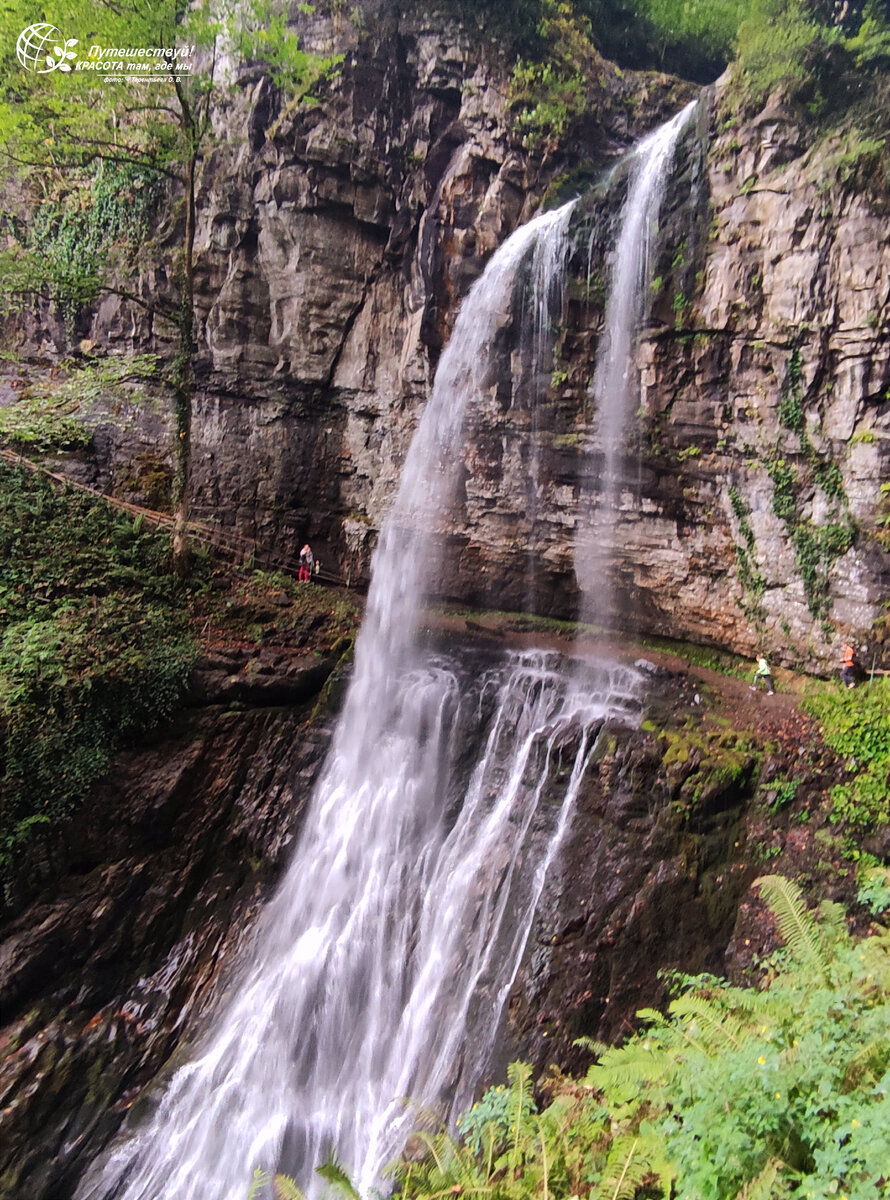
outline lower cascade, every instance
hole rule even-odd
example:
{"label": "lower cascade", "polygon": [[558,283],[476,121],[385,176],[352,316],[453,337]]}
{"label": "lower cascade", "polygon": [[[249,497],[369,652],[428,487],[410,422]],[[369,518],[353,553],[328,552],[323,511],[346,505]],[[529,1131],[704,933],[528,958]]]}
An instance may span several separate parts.
{"label": "lower cascade", "polygon": [[[467,406],[487,387],[488,348],[519,286],[551,288],[554,262],[564,262],[567,208],[535,218],[502,245],[464,303],[406,461],[398,494],[381,532],[354,673],[325,770],[314,792],[289,872],[263,917],[214,1021],[167,1085],[150,1120],[131,1123],[81,1182],[77,1200],[244,1200],[254,1169],[286,1172],[312,1193],[314,1168],[333,1152],[362,1192],[385,1185],[382,1173],[417,1120],[408,1099],[451,1120],[470,1102],[484,1075],[505,1005],[527,947],[537,905],[603,724],[638,719],[640,679],[632,668],[590,661],[567,669],[559,655],[536,650],[494,657],[479,650],[449,655],[426,648],[414,632],[447,526]],[[682,120],[654,145],[658,161],[631,174],[630,187],[650,186],[664,173]],[[630,304],[625,321],[628,357],[641,311]],[[649,195],[638,221],[654,222],[659,198]]]}
{"label": "lower cascade", "polygon": [[[286,884],[264,917],[263,933],[233,986],[233,999],[193,1060],[175,1075],[150,1125],[127,1136],[79,1194],[86,1196],[244,1198],[254,1167],[281,1168],[309,1187],[313,1169],[333,1148],[362,1191],[374,1185],[417,1118],[405,1097],[453,1116],[469,1103],[526,945],[538,899],[600,729],[609,717],[634,718],[636,674],[627,668],[595,669],[569,685],[557,654],[529,651],[490,665],[433,657],[404,673],[384,703],[387,730],[371,762],[362,765],[334,752]],[[478,754],[466,761],[466,743],[478,743]]]}

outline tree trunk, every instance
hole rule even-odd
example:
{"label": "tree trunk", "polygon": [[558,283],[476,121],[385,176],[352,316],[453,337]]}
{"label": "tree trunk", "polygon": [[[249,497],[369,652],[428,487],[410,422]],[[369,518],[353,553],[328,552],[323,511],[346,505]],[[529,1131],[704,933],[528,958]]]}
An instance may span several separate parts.
{"label": "tree trunk", "polygon": [[194,289],[195,185],[197,151],[192,130],[189,130],[189,152],[186,174],[186,225],[183,255],[180,309],[178,321],[178,347],[173,376],[175,431],[175,468],[173,484],[174,522],[172,545],[173,569],[180,575],[187,575],[190,569],[191,557],[188,529],[191,445],[192,389],[192,361],[194,346],[194,314],[193,299]]}

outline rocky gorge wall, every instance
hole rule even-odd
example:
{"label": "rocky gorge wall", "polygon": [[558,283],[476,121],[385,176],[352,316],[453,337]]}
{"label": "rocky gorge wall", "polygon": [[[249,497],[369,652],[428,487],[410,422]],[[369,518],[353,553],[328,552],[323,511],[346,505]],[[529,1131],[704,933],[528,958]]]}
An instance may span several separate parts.
{"label": "rocky gorge wall", "polygon": [[[457,304],[493,250],[566,172],[595,175],[689,95],[677,81],[603,71],[588,119],[563,149],[546,156],[526,151],[509,132],[506,64],[456,22],[366,5],[364,31],[342,16],[307,17],[306,35],[320,47],[347,50],[342,79],[319,108],[287,116],[261,74],[244,78],[242,100],[219,120],[229,131],[204,166],[199,240],[200,388],[195,406],[195,513],[290,552],[308,535],[323,558],[360,581]],[[822,668],[839,633],[877,634],[887,579],[880,534],[887,401],[890,268],[879,209],[812,162],[799,118],[776,103],[750,125],[729,128],[720,96],[709,96],[681,149],[665,215],[650,320],[638,351],[643,391],[627,453],[615,562],[627,625],[749,651],[763,640],[784,660]],[[11,1197],[59,1199],[209,1003],[221,968],[275,875],[325,746],[326,730],[307,730],[290,696],[218,695],[184,735],[116,763],[59,897],[36,905],[2,933],[2,1190]],[[666,741],[645,730],[615,734],[587,782],[565,869],[545,903],[530,963],[513,996],[505,1052],[568,1063],[576,1034],[619,1035],[644,993],[651,1002],[659,965],[719,970],[732,963],[739,899],[755,871],[759,780],[789,772],[802,740],[770,766],[755,745],[732,746],[726,779],[698,771],[717,752],[672,727]],[[588,197],[577,213],[578,247],[545,402],[525,404],[520,327],[505,316],[490,393],[472,416],[440,590],[456,600],[572,615],[578,602],[574,563],[580,493],[600,461],[589,393],[607,286],[607,247],[619,191]],[[65,459],[64,467],[101,486],[145,500],[138,455],[163,458],[170,430],[161,412],[133,404],[118,421],[99,415],[92,455]],[[170,349],[143,312],[108,297],[84,329],[96,350],[111,353]],[[655,676],[652,700],[693,725],[700,720],[700,680]],[[61,351],[61,334],[48,323],[31,331],[31,345]],[[138,286],[164,292],[167,277],[147,257]],[[800,791],[816,797],[825,783],[822,763]]]}
{"label": "rocky gorge wall", "polygon": [[[221,139],[203,166],[197,260],[199,344],[194,430],[193,512],[286,553],[309,538],[326,564],[354,583],[366,579],[371,550],[457,306],[493,249],[548,196],[601,176],[627,145],[689,99],[691,88],[667,77],[623,73],[600,59],[593,74],[586,116],[557,149],[528,151],[511,131],[508,64],[497,48],[451,16],[382,2],[345,17],[319,12],[303,21],[306,45],[345,53],[342,72],[322,105],[289,113],[262,72],[247,73],[229,110],[217,115]],[[631,627],[750,652],[762,644],[786,664],[826,670],[842,636],[855,636],[880,658],[887,570],[881,530],[890,365],[890,259],[879,205],[837,179],[830,149],[814,153],[805,120],[777,97],[751,122],[732,115],[724,84],[705,94],[669,190],[647,328],[638,348],[640,403],[628,444],[616,556],[620,612]],[[575,616],[578,594],[574,563],[580,495],[599,465],[590,388],[609,275],[607,221],[585,200],[570,292],[546,396],[532,410],[521,394],[521,329],[505,321],[499,378],[469,424],[460,504],[449,516],[449,542],[440,590],[451,599]],[[67,467],[93,483],[144,500],[170,431],[156,408],[135,405],[124,421],[97,417],[92,458]],[[161,326],[136,306],[107,296],[90,320],[89,341],[98,352],[169,351]],[[137,282],[144,294],[165,293],[164,226]],[[34,342],[62,336],[46,322],[29,332]]]}
{"label": "rocky gorge wall", "polygon": [[[0,928],[0,1188],[7,1200],[68,1200],[86,1166],[126,1119],[148,1118],[165,1076],[191,1052],[221,994],[238,986],[237,965],[257,915],[280,877],[328,746],[331,723],[324,711],[310,720],[310,710],[331,663],[229,646],[200,662],[189,711],[155,744],[123,752],[65,836],[72,867],[27,909]],[[497,1081],[508,1057],[527,1056],[542,1069],[579,1061],[576,1036],[621,1037],[642,1002],[655,1004],[666,992],[660,969],[738,971],[771,946],[772,930],[755,934],[739,906],[759,865],[783,849],[798,876],[826,854],[828,820],[820,805],[827,778],[823,751],[809,726],[802,737],[790,696],[765,710],[743,683],[669,659],[669,667],[645,662],[645,718],[638,729],[620,722],[606,728],[584,778],[558,870],[548,879],[523,967],[510,993],[507,1021],[489,1077]],[[770,780],[783,780],[793,768],[800,779],[797,803],[813,817],[804,827],[795,820],[788,835],[764,827]],[[503,655],[505,633],[468,629],[437,634],[444,648],[470,643],[473,663]],[[854,877],[820,865],[812,877],[822,895],[849,898]],[[561,798],[575,752],[571,737],[553,756],[550,787]]]}
{"label": "rocky gorge wall", "polygon": [[18,916],[0,926],[0,1193],[9,1200],[60,1200],[71,1195],[81,1173],[185,1037],[194,1034],[212,1004],[221,979],[230,983],[234,954],[245,942],[258,910],[281,871],[328,744],[329,719],[307,724],[307,708],[332,664],[303,667],[288,661],[274,669],[255,659],[263,674],[245,671],[248,656],[233,649],[206,661],[196,675],[192,709],[157,744],[120,753],[107,777],[64,833],[70,867]]}

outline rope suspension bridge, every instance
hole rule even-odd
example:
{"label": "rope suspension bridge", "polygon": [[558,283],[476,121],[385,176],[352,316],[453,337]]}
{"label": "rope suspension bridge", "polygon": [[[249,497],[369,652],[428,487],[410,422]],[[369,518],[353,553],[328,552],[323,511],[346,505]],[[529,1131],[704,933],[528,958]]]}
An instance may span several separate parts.
{"label": "rope suspension bridge", "polygon": [[[189,521],[186,527],[190,538],[194,541],[212,548],[238,566],[247,569],[254,567],[278,571],[297,578],[300,570],[299,559],[280,552],[261,548],[255,540],[215,525],[198,521]],[[0,459],[10,465],[44,476],[57,486],[79,490],[160,529],[173,531],[175,521],[173,515],[144,507],[107,494],[63,475],[53,472],[37,463],[6,448],[0,448]],[[349,586],[346,580],[322,568],[312,573],[311,580],[338,586]]]}

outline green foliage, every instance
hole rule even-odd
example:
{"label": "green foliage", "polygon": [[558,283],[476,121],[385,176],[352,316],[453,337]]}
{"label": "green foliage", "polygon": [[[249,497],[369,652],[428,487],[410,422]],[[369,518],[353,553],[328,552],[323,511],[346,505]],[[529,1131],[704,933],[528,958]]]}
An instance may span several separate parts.
{"label": "green foliage", "polygon": [[800,351],[796,346],[792,351],[789,361],[786,378],[781,394],[778,409],[779,422],[787,428],[799,433],[804,429],[804,418],[802,388],[802,367]]}
{"label": "green foliage", "polygon": [[[122,59],[108,58],[123,70],[107,75],[76,70],[26,73],[16,61],[16,39],[35,19],[27,0],[7,0],[0,13],[0,152],[26,196],[50,200],[15,252],[0,257],[0,286],[24,296],[51,294],[71,327],[79,310],[103,289],[116,292],[170,326],[175,344],[170,381],[174,426],[174,470],[172,494],[176,520],[172,541],[176,569],[185,575],[190,561],[187,531],[195,314],[195,240],[199,203],[199,165],[215,141],[214,116],[240,85],[242,68],[263,63],[283,95],[283,114],[309,99],[312,87],[336,68],[338,60],[304,53],[288,24],[286,7],[274,0],[246,0],[236,5],[219,5],[210,0],[156,0],[148,5],[96,4],[88,0],[60,0],[50,15],[71,46],[83,41],[103,51],[163,49],[166,55],[152,64],[166,69],[130,87],[125,85]],[[106,251],[109,244],[133,233],[124,203],[129,190],[136,228],[144,230],[147,206],[138,197],[164,188],[175,206],[157,272],[171,284],[153,291],[126,292]]]}
{"label": "green foliage", "polygon": [[129,385],[156,377],[158,360],[154,354],[115,356],[74,366],[61,382],[32,384],[18,393],[16,399],[0,409],[0,440],[34,454],[41,454],[56,450],[67,451],[89,446],[93,435],[83,419],[90,405],[101,397],[108,403],[121,403],[135,398],[136,394]]}
{"label": "green foliage", "polygon": [[[485,1133],[473,1122],[473,1136],[422,1135],[423,1155],[400,1160],[394,1175],[403,1200],[429,1200],[449,1194],[485,1195],[496,1200],[537,1200],[551,1196],[577,1196],[581,1200],[687,1197],[705,1200],[777,1200],[781,1197],[870,1199],[881,1193],[890,1174],[886,1138],[890,1109],[890,937],[885,933],[855,943],[834,905],[817,916],[805,909],[798,889],[786,880],[769,876],[759,881],[791,943],[775,960],[763,987],[733,987],[709,976],[684,980],[666,1015],[647,1009],[637,1014],[645,1027],[622,1046],[603,1049],[582,1082],[556,1077],[542,1108],[527,1099],[527,1078],[513,1070],[510,1087],[485,1094],[478,1106],[493,1115]],[[512,1108],[525,1113],[517,1138],[508,1115]]]}
{"label": "green foliage", "polygon": [[509,98],[515,129],[526,147],[552,150],[572,122],[586,111],[587,79],[599,59],[590,39],[589,22],[577,15],[567,0],[541,0],[541,16],[539,31],[545,48],[541,60],[518,60],[513,71]]}
{"label": "green foliage", "polygon": [[53,180],[51,197],[36,206],[25,224],[21,218],[6,217],[7,247],[0,262],[0,271],[15,290],[29,291],[29,275],[43,276],[49,297],[56,303],[69,329],[73,328],[81,308],[95,301],[108,274],[109,257],[113,250],[120,251],[128,262],[149,233],[163,191],[159,174],[143,167],[100,160],[92,169]]}
{"label": "green foliage", "polygon": [[658,68],[701,83],[710,83],[718,76],[732,56],[736,31],[749,6],[748,0],[575,0],[576,10],[590,20],[595,44],[609,58],[625,66],[637,68]]}
{"label": "green foliage", "polygon": [[846,48],[854,55],[856,66],[859,70],[867,71],[887,70],[890,66],[890,23],[885,5],[880,4],[880,0],[867,0],[863,12],[862,23],[857,33],[845,41]]}
{"label": "green foliage", "polygon": [[276,1200],[304,1200],[304,1194],[290,1177],[278,1174],[275,1178],[273,1183]]}
{"label": "green foliage", "polygon": [[884,158],[888,140],[886,135],[877,137],[871,136],[857,128],[850,128],[840,134],[834,148],[825,158],[825,172],[828,180],[836,180],[849,187],[857,186],[864,183],[877,174]]}
{"label": "green foliage", "polygon": [[828,961],[819,933],[807,910],[800,888],[792,881],[780,876],[763,876],[755,882],[760,886],[761,895],[771,907],[782,936],[791,954],[804,965],[810,967],[814,973],[824,979],[828,977]]}
{"label": "green foliage", "polygon": [[862,870],[860,886],[857,893],[857,901],[866,906],[874,915],[879,916],[890,909],[890,868],[878,866],[873,866]]}
{"label": "green foliage", "polygon": [[776,780],[769,784],[767,790],[770,795],[769,811],[774,814],[794,801],[799,787],[800,779],[787,779],[783,780]]}
{"label": "green foliage", "polygon": [[177,707],[195,651],[183,613],[184,589],[169,573],[169,550],[165,538],[87,496],[57,492],[46,480],[0,465],[0,846],[0,876],[4,876],[22,846],[38,833],[49,845],[104,771],[112,751],[162,724]]}
{"label": "green foliage", "polygon": [[[316,1173],[334,1187],[349,1200],[361,1200],[360,1195],[346,1172],[332,1151],[325,1162],[316,1167]],[[286,1195],[281,1200],[294,1200]]]}
{"label": "green foliage", "polygon": [[823,740],[845,760],[850,778],[832,789],[833,819],[861,830],[884,826],[890,821],[890,792],[887,787],[890,776],[890,680],[876,679],[868,686],[851,690],[835,688],[806,698],[801,705],[819,721]]}
{"label": "green foliage", "polygon": [[819,71],[825,61],[828,48],[838,41],[839,35],[818,21],[804,0],[751,0],[746,17],[739,26],[737,40],[738,60],[749,97],[756,104],[763,104],[772,91],[781,85],[793,95],[818,94]]}
{"label": "green foliage", "polygon": [[663,747],[662,763],[670,783],[675,810],[685,818],[692,816],[696,810],[728,795],[743,793],[753,788],[760,768],[761,754],[749,735],[732,729],[707,729],[691,726],[684,729],[663,729],[658,735]]}
{"label": "green foliage", "polygon": [[0,407],[0,440],[20,449],[43,455],[53,450],[70,451],[88,447],[92,440],[92,432],[71,414],[71,401],[30,397],[24,397],[5,407]]}
{"label": "green foliage", "polygon": [[661,62],[668,64],[682,54],[691,57],[694,52],[716,67],[725,64],[731,56],[738,29],[749,8],[748,0],[639,0],[635,6],[638,16],[652,27],[652,39],[660,54]]}
{"label": "green foliage", "polygon": [[762,622],[765,614],[760,602],[766,590],[766,580],[757,564],[757,551],[755,535],[750,520],[751,513],[749,508],[734,485],[728,485],[727,494],[744,544],[735,544],[735,553],[739,580],[746,594],[747,599],[742,605],[744,611],[756,622]]}
{"label": "green foliage", "polygon": [[[767,461],[767,469],[773,485],[773,512],[785,523],[795,551],[796,566],[802,580],[809,610],[815,618],[826,622],[832,605],[830,597],[830,572],[836,560],[850,549],[855,539],[856,530],[849,517],[847,499],[840,468],[830,457],[817,451],[806,432],[802,383],[802,362],[799,349],[795,348],[791,353],[778,407],[779,423],[796,433],[803,460],[803,468],[774,453]],[[806,477],[811,478],[833,504],[834,520],[820,526],[803,519],[798,508],[798,494]]]}

